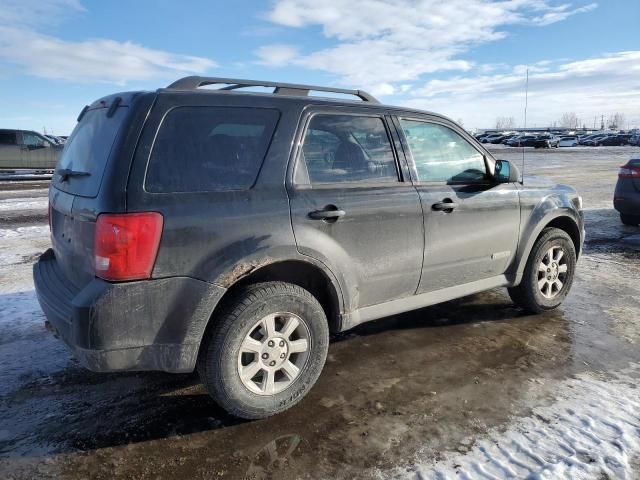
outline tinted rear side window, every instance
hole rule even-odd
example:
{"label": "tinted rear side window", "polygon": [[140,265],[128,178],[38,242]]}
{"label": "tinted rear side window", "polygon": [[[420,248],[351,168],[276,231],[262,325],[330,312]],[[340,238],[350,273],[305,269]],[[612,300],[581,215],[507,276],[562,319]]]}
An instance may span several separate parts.
{"label": "tinted rear side window", "polygon": [[230,107],[177,107],[169,112],[162,123],[153,147],[149,161],[145,182],[146,190],[153,193],[192,192],[249,189],[255,181],[272,138],[280,113],[273,109]]}
{"label": "tinted rear side window", "polygon": [[358,182],[362,183],[397,182],[398,178],[394,155],[382,117],[349,115],[317,114],[312,117],[305,136],[302,153],[311,183],[325,183]]}
{"label": "tinted rear side window", "polygon": [[0,145],[17,145],[16,137],[16,133],[14,132],[0,132]]}

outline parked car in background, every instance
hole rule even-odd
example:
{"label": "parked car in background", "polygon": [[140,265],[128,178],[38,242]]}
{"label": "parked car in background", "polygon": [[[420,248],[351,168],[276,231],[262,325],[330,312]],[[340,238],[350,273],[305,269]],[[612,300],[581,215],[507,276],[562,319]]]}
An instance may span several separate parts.
{"label": "parked car in background", "polygon": [[628,163],[620,167],[618,175],[618,179],[614,195],[614,207],[620,214],[621,220],[624,224],[636,226],[640,224],[640,159],[630,159]]}
{"label": "parked car in background", "polygon": [[501,141],[504,137],[502,134],[492,134],[482,138],[481,143],[500,143]]}
{"label": "parked car in background", "polygon": [[509,146],[522,147],[534,147],[535,143],[536,136],[530,135],[520,135],[522,136],[517,136],[510,139],[505,144]]}
{"label": "parked car in background", "polygon": [[53,143],[53,144],[57,145],[61,145],[64,143],[61,138],[50,134],[44,134],[42,135]]}
{"label": "parked car in background", "polygon": [[559,144],[559,138],[553,135],[547,134],[536,136],[533,142],[533,146],[536,148],[557,148]]}
{"label": "parked car in background", "polygon": [[29,169],[40,170],[54,170],[62,151],[63,146],[34,131],[10,129],[0,129],[0,169],[9,170]]}
{"label": "parked car in background", "polygon": [[598,141],[597,144],[599,146],[623,146],[628,144],[630,139],[631,135],[625,134],[614,134],[606,137]]}
{"label": "parked car in background", "polygon": [[[187,373],[196,370],[213,399],[231,414],[246,418],[262,418],[284,411],[303,399],[317,380],[327,357],[330,332],[341,332],[368,321],[504,286],[514,302],[532,314],[558,308],[570,290],[584,237],[583,201],[573,187],[534,179],[521,185],[516,165],[496,158],[460,126],[439,114],[383,105],[366,92],[269,82],[188,76],[158,91],[121,93],[105,97],[84,108],[51,182],[49,196],[52,249],[47,250],[33,267],[36,293],[50,326],[71,348],[81,365],[95,371],[156,370]],[[350,95],[362,102],[309,96],[311,90],[333,97]],[[273,88],[269,94],[246,91],[256,86]],[[224,91],[199,86],[226,86]]]}
{"label": "parked car in background", "polygon": [[596,134],[585,137],[581,137],[580,141],[580,145],[587,146],[598,146],[602,140],[611,135],[611,134],[606,133],[604,134]]}
{"label": "parked car in background", "polygon": [[588,146],[619,146],[628,144],[628,139],[618,134],[610,133],[599,136],[597,136],[585,143]]}
{"label": "parked car in background", "polygon": [[510,139],[516,136],[515,132],[510,134],[506,134],[502,135],[501,136],[490,141],[489,143],[494,144],[503,144]]}
{"label": "parked car in background", "polygon": [[558,146],[561,147],[574,147],[579,145],[579,137],[577,136],[563,136],[559,138]]}
{"label": "parked car in background", "polygon": [[629,145],[636,146],[640,146],[640,134],[633,134],[629,139]]}

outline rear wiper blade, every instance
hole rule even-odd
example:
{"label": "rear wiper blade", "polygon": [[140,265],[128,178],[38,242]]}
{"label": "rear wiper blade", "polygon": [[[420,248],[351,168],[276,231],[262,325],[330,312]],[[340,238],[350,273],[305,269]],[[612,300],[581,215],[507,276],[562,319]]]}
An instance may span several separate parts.
{"label": "rear wiper blade", "polygon": [[89,176],[92,175],[88,172],[82,171],[77,171],[69,169],[61,169],[56,171],[56,172],[60,177],[60,181],[63,182],[67,180],[68,178],[73,177]]}

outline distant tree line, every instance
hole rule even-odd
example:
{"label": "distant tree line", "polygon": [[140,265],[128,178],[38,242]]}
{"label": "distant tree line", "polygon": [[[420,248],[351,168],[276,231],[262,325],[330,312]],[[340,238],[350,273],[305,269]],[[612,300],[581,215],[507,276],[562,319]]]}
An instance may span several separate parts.
{"label": "distant tree line", "polygon": [[[558,120],[553,122],[549,127],[559,127],[569,129],[576,129],[581,127],[586,128],[587,125],[577,116],[575,112],[564,112]],[[606,128],[614,130],[624,129],[626,124],[626,118],[623,113],[617,112],[608,117],[606,122],[603,116],[598,124],[597,117],[594,123],[594,128]],[[515,119],[511,116],[502,116],[496,118],[495,129],[500,130],[513,130],[517,128]]]}

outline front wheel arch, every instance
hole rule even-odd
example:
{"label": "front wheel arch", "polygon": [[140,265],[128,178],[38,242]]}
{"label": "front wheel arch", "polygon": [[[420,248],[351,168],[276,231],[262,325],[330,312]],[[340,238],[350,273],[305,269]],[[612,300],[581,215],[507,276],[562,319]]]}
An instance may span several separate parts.
{"label": "front wheel arch", "polygon": [[581,240],[582,236],[578,224],[574,218],[566,214],[559,213],[538,226],[532,235],[528,237],[528,243],[526,243],[521,255],[518,258],[517,268],[515,271],[515,278],[511,285],[518,285],[521,280],[528,260],[534,246],[538,240],[544,233],[545,229],[552,228],[556,228],[567,233],[571,239],[575,249],[577,258],[580,256],[582,243]]}

